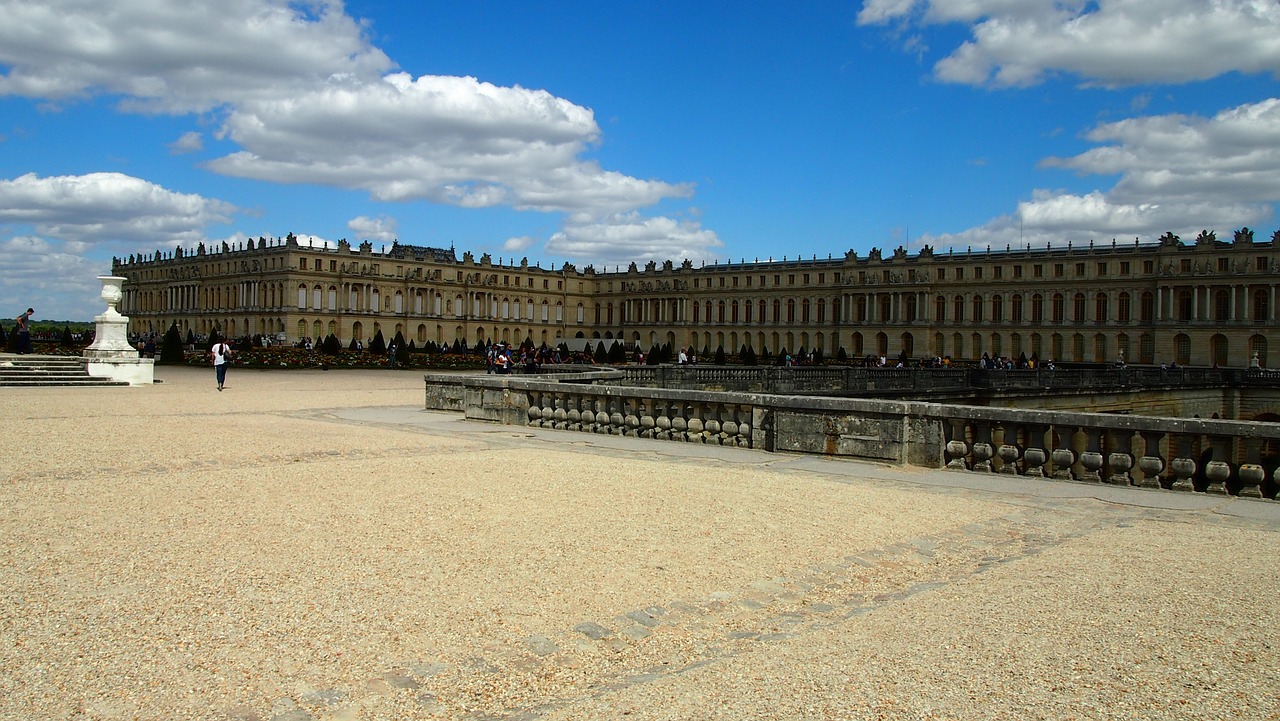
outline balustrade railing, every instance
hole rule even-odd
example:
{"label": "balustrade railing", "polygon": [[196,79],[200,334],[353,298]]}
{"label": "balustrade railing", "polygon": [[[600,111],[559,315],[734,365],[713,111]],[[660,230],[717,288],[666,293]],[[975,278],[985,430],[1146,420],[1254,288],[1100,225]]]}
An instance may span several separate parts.
{"label": "balustrade railing", "polygon": [[[427,375],[427,407],[463,410],[469,418],[567,431],[871,459],[978,472],[1273,499],[1280,485],[1280,424],[1255,422],[1003,408],[864,398],[654,387],[671,376],[669,368],[639,366],[550,376],[471,376]],[[922,378],[918,373],[868,369],[842,370],[845,382],[901,388]],[[762,379],[779,370],[796,385],[826,383],[819,368],[790,374],[791,369],[753,369]],[[708,366],[689,373],[708,386],[722,383],[736,370]],[[962,378],[969,370],[944,371],[933,380]],[[1097,376],[1075,374],[1081,384]]]}
{"label": "balustrade railing", "polygon": [[528,426],[580,432],[748,448],[752,447],[752,406],[747,403],[652,397],[643,394],[623,395],[616,392],[617,388],[568,384],[566,388],[528,390],[527,422]]}
{"label": "balustrade railing", "polygon": [[996,410],[964,406],[942,406],[945,413],[945,466],[954,469],[1173,490],[1274,498],[1280,483],[1280,426],[1268,423],[1127,416],[1113,416],[1107,414]]}

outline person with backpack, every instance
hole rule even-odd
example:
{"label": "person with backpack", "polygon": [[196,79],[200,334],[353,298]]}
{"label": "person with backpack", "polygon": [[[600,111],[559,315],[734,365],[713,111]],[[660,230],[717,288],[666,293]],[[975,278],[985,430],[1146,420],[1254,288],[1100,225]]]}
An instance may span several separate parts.
{"label": "person with backpack", "polygon": [[231,352],[230,348],[223,339],[220,339],[211,346],[211,354],[217,380],[217,390],[222,391],[225,383],[226,373],[230,358]]}

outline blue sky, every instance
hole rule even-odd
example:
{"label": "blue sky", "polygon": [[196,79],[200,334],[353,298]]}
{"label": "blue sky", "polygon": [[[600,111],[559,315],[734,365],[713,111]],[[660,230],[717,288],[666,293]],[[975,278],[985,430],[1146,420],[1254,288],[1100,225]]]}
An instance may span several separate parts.
{"label": "blue sky", "polygon": [[565,261],[609,269],[632,262],[824,256],[904,245],[910,249],[1153,240],[1168,230],[1190,239],[1203,228],[1226,238],[1243,225],[1270,239],[1280,187],[1280,4],[1274,0],[950,0],[867,0],[863,2],[494,2],[462,3],[121,0],[0,0],[0,308],[11,317],[34,305],[37,318],[88,320],[103,309],[95,276],[108,273],[113,256],[292,233],[316,243],[402,241],[557,266]]}

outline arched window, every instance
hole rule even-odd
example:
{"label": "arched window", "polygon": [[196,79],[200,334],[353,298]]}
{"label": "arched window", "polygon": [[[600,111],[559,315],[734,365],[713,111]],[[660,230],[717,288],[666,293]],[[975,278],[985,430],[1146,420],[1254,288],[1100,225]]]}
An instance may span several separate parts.
{"label": "arched window", "polygon": [[1096,324],[1105,324],[1109,319],[1109,301],[1108,296],[1104,293],[1097,293],[1095,296],[1095,310],[1094,319]]}

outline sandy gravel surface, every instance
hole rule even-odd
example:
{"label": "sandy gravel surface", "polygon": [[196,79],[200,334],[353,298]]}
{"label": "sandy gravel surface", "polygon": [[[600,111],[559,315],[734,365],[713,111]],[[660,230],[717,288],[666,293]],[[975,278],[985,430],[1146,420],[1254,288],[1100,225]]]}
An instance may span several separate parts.
{"label": "sandy gravel surface", "polygon": [[793,469],[785,457],[749,452],[693,453],[677,444],[646,441],[604,443],[589,436],[466,423],[451,415],[421,412],[422,375],[408,372],[254,372],[232,369],[225,393],[215,391],[211,369],[160,369],[150,389],[0,389],[0,424],[27,448],[0,458],[0,719],[554,719],[848,718],[918,719],[1277,718],[1280,624],[1276,623],[1278,524],[1075,500],[1034,499],[916,485],[917,469],[887,483]]}

